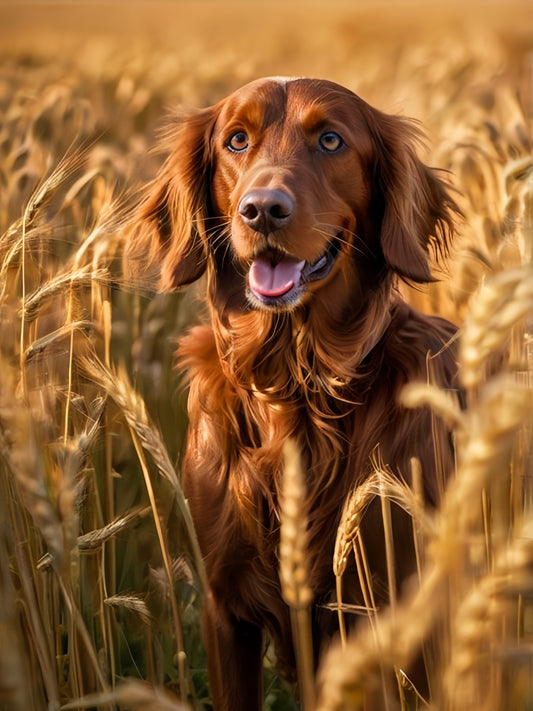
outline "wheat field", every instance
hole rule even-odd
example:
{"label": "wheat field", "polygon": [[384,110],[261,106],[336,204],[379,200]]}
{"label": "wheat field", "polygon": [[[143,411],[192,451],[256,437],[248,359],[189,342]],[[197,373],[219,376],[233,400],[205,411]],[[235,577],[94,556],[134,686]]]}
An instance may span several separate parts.
{"label": "wheat field", "polygon": [[[364,547],[357,530],[367,502],[377,496],[386,508],[400,505],[411,514],[420,557],[419,576],[410,593],[376,617],[368,584],[369,600],[356,636],[342,635],[314,676],[308,662],[308,590],[290,560],[305,558],[305,523],[288,514],[283,518],[281,562],[286,599],[293,609],[301,663],[303,711],[406,709],[509,711],[533,709],[533,151],[533,11],[525,2],[298,2],[229,0],[49,3],[0,1],[0,640],[0,710],[13,711],[75,709],[211,709],[199,621],[205,575],[180,482],[180,460],[186,428],[185,394],[172,363],[176,337],[203,314],[197,293],[159,294],[134,292],[121,276],[120,260],[129,214],[141,185],[153,176],[164,157],[152,150],[169,106],[207,106],[251,78],[271,74],[319,76],[341,82],[380,109],[418,118],[428,135],[425,161],[450,171],[465,216],[446,270],[430,288],[405,293],[417,307],[444,315],[460,324],[460,369],[466,404],[463,410],[444,392],[420,385],[405,390],[405,406],[427,405],[453,425],[457,451],[456,472],[438,512],[425,510],[417,493],[391,480],[376,462],[374,478],[345,505],[332,566],[338,581],[340,626],[352,611],[342,604],[342,580],[349,555],[364,563]],[[430,668],[432,700],[423,699],[402,672],[411,654],[432,634],[440,648],[440,664]],[[265,710],[284,711],[300,708],[266,656]],[[297,503],[306,491],[297,453],[288,448],[286,499]],[[392,670],[397,685],[384,682]]]}

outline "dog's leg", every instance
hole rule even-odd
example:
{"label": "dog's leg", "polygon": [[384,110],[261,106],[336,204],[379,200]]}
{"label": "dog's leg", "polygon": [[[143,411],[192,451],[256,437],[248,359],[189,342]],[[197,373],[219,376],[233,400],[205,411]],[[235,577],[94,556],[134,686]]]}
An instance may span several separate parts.
{"label": "dog's leg", "polygon": [[208,593],[204,603],[202,619],[203,625],[203,634],[207,657],[208,671],[214,711],[261,711],[263,698],[262,679],[263,636],[260,628],[247,622],[236,620],[230,616],[224,606],[217,602],[213,595]]}

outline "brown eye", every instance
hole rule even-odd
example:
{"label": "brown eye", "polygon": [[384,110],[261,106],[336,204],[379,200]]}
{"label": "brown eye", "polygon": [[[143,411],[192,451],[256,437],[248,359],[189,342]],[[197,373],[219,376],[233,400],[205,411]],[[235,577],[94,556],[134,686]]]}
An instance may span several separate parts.
{"label": "brown eye", "polygon": [[243,131],[239,131],[232,136],[228,142],[227,146],[231,151],[239,153],[245,151],[248,147],[249,143],[247,134]]}
{"label": "brown eye", "polygon": [[321,149],[326,152],[333,153],[339,150],[344,144],[343,140],[336,132],[330,131],[321,135],[318,142]]}

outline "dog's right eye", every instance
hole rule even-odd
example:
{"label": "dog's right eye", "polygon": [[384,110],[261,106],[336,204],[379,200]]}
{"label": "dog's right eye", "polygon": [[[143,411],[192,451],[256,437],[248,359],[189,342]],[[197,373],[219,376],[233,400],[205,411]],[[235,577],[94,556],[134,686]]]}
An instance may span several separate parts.
{"label": "dog's right eye", "polygon": [[227,143],[227,147],[232,151],[238,153],[245,151],[248,147],[249,143],[247,134],[243,131],[239,131],[232,136]]}
{"label": "dog's right eye", "polygon": [[327,153],[335,153],[340,150],[343,146],[344,142],[340,135],[333,131],[328,131],[320,136],[319,141],[319,145],[322,150]]}

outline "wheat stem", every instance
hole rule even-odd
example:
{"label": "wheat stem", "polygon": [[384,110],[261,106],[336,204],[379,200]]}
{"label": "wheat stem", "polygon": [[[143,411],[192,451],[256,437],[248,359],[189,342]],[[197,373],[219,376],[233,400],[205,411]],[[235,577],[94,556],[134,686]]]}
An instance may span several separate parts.
{"label": "wheat stem", "polygon": [[313,711],[315,703],[313,645],[311,626],[311,605],[313,597],[312,592],[307,583],[308,573],[307,562],[306,535],[307,521],[304,513],[305,509],[306,491],[302,467],[299,452],[293,440],[287,440],[283,446],[284,471],[282,493],[280,501],[280,578],[283,597],[289,606],[299,681],[304,711]]}
{"label": "wheat stem", "polygon": [[162,524],[145,456],[137,434],[134,429],[130,427],[130,433],[143,474],[144,479],[152,510],[160,547],[162,553],[163,563],[168,583],[169,595],[174,623],[174,630],[177,647],[178,671],[179,675],[180,689],[183,696],[188,696],[187,679],[184,664],[184,660],[182,654],[184,647],[181,621],[181,617],[174,592],[171,558],[168,548],[167,541],[163,531]]}

